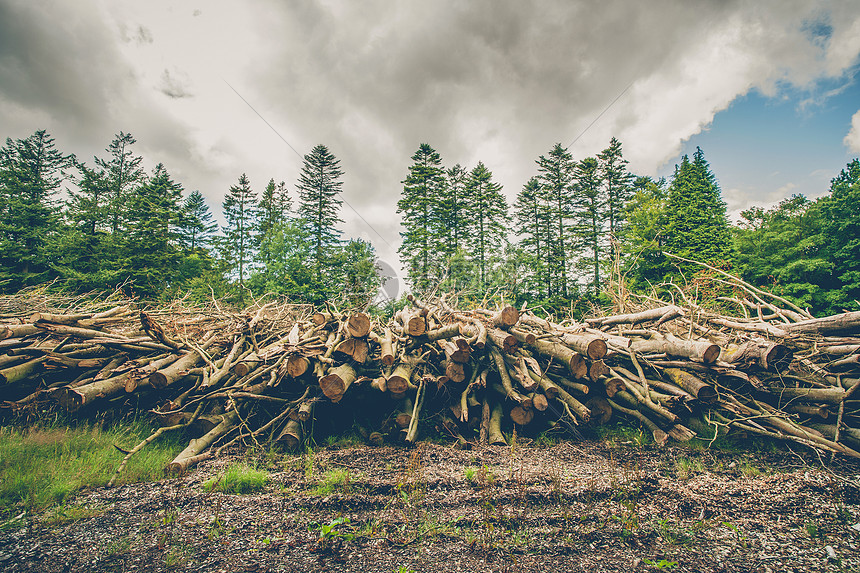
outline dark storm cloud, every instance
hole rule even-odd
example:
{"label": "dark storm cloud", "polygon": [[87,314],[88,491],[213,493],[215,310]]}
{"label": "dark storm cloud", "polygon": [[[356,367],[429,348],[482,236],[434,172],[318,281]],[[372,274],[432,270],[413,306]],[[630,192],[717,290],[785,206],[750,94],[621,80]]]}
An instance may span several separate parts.
{"label": "dark storm cloud", "polygon": [[[97,122],[103,116],[106,102],[110,96],[111,82],[106,82],[106,74],[116,73],[116,62],[113,57],[112,41],[103,30],[93,26],[74,11],[40,2],[7,1],[0,4],[0,99],[25,108],[43,110],[51,114],[53,120],[63,123],[84,126]],[[6,130],[15,130],[14,118],[7,117]]]}
{"label": "dark storm cloud", "polygon": [[345,198],[362,216],[345,207],[346,233],[372,239],[395,262],[399,223],[394,213],[411,156],[422,141],[435,146],[447,167],[459,163],[468,168],[483,160],[512,199],[535,170],[534,160],[558,142],[568,146],[628,86],[624,96],[571,148],[576,159],[601,150],[613,135],[621,138],[625,154],[640,172],[654,173],[660,163],[676,156],[682,141],[701,130],[736,97],[756,88],[772,96],[781,83],[813,87],[818,77],[836,78],[855,62],[860,46],[860,4],[848,1],[775,0],[689,1],[474,1],[392,2],[388,0],[293,2],[254,0],[241,6],[219,0],[194,5],[155,0],[147,2],[83,0],[76,2],[0,0],[0,125],[7,136],[20,137],[44,127],[85,160],[104,149],[117,131],[131,132],[139,141],[136,151],[151,163],[161,161],[189,189],[200,189],[214,207],[243,170],[261,187],[271,176],[294,187],[301,161],[279,137],[303,155],[322,142],[343,162]]}
{"label": "dark storm cloud", "polygon": [[[598,11],[589,3],[487,2],[370,3],[339,3],[329,10],[318,4],[292,4],[280,9],[281,17],[272,19],[269,36],[279,29],[282,42],[277,66],[265,65],[254,81],[271,99],[281,98],[282,120],[321,140],[337,141],[378,167],[367,166],[362,169],[381,171],[380,162],[396,162],[402,175],[417,144],[426,141],[441,151],[446,162],[476,163],[484,149],[493,154],[492,141],[517,149],[526,164],[558,142],[566,145],[630,82],[671,64],[678,49],[731,9],[733,3],[671,3],[672,8],[661,10],[654,3],[604,2]],[[376,134],[344,131],[356,115],[363,118],[364,127],[383,126],[396,156],[372,159],[364,137],[373,139]],[[504,165],[489,165],[492,170],[504,169]],[[383,193],[381,185],[369,194]]]}
{"label": "dark storm cloud", "polygon": [[[38,129],[45,129],[54,136],[61,151],[76,153],[81,160],[91,163],[94,155],[105,156],[104,150],[118,131],[131,132],[138,140],[137,152],[153,162],[174,158],[177,164],[188,159],[190,146],[184,127],[158,109],[148,94],[140,92],[140,78],[123,56],[116,38],[123,38],[123,31],[103,13],[99,5],[88,2],[71,3],[15,0],[0,1],[0,102],[2,137],[24,138]],[[187,97],[188,91],[181,77],[166,71],[161,88],[173,97]],[[152,33],[144,26],[127,27],[134,32],[126,38],[137,45],[153,43]]]}

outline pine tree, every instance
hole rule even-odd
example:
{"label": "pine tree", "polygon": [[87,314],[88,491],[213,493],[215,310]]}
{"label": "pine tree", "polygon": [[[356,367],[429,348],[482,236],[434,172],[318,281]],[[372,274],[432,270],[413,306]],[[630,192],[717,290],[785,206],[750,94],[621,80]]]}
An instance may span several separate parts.
{"label": "pine tree", "polygon": [[466,188],[468,199],[469,219],[472,223],[473,229],[468,245],[469,254],[479,269],[479,289],[484,290],[487,285],[487,278],[494,262],[499,259],[506,242],[508,216],[506,199],[501,192],[502,186],[492,180],[492,172],[480,161],[470,173]]}
{"label": "pine tree", "polygon": [[331,266],[328,262],[331,249],[339,244],[340,234],[336,227],[337,223],[342,223],[339,213],[342,202],[341,196],[343,183],[340,179],[344,173],[340,168],[340,161],[322,144],[314,147],[310,153],[305,156],[297,187],[300,200],[298,208],[298,214],[309,228],[313,243],[313,258],[314,270],[317,280],[321,280],[324,270]]}
{"label": "pine tree", "polygon": [[439,206],[444,196],[445,184],[445,175],[440,156],[430,145],[423,143],[411,158],[414,163],[409,168],[409,173],[403,182],[404,186],[398,205],[397,213],[402,215],[401,223],[405,230],[401,235],[404,241],[398,251],[405,265],[414,288],[420,291],[429,288],[436,277],[433,270],[437,270],[437,249],[439,245]]}
{"label": "pine tree", "polygon": [[271,178],[265,189],[261,195],[259,203],[260,213],[260,221],[258,237],[260,239],[268,233],[275,227],[286,220],[292,207],[290,198],[287,191],[286,183],[282,181],[276,185],[274,179]]}
{"label": "pine tree", "polygon": [[96,166],[103,171],[101,178],[106,187],[103,193],[106,197],[106,206],[111,233],[117,233],[120,229],[127,211],[126,200],[132,191],[146,176],[141,166],[142,157],[133,155],[131,146],[137,142],[132,135],[121,131],[114,138],[106,150],[110,155],[109,159],[95,158]]}
{"label": "pine tree", "polygon": [[526,290],[536,293],[538,299],[543,299],[547,280],[545,276],[546,264],[544,254],[549,246],[547,240],[548,222],[545,217],[545,211],[542,207],[540,182],[536,177],[532,177],[523,187],[519,193],[513,206],[517,233],[521,238],[519,245],[526,263]]}
{"label": "pine tree", "polygon": [[7,281],[2,287],[8,291],[15,291],[26,285],[43,281],[50,276],[50,257],[47,251],[48,238],[55,232],[59,220],[54,202],[54,196],[66,178],[64,170],[74,165],[74,156],[64,155],[56,149],[54,139],[43,129],[26,138],[17,140],[7,139],[6,144],[0,151],[0,281]]}
{"label": "pine tree", "polygon": [[237,185],[231,186],[222,203],[222,211],[227,223],[222,229],[223,235],[219,241],[222,257],[238,274],[238,283],[240,291],[240,297],[245,285],[245,274],[253,258],[254,246],[254,238],[258,225],[258,211],[255,194],[252,190],[247,176],[243,173],[239,178]]}
{"label": "pine tree", "polygon": [[542,193],[541,199],[546,202],[549,209],[548,215],[552,222],[548,239],[550,248],[546,251],[547,268],[550,276],[550,296],[559,295],[568,298],[568,278],[570,222],[573,215],[573,207],[571,203],[571,187],[574,164],[571,154],[558,142],[546,156],[541,155],[537,161]]}
{"label": "pine tree", "polygon": [[[725,202],[721,199],[719,188],[701,149],[698,147],[691,161],[687,155],[683,156],[681,164],[676,167],[670,187],[666,215],[667,219],[665,233],[667,251],[692,260],[721,264],[730,262],[732,258],[732,246]],[[688,265],[682,265],[683,270],[695,272],[699,268]]]}
{"label": "pine tree", "polygon": [[190,251],[207,248],[210,244],[218,227],[214,221],[213,216],[203,196],[199,191],[195,189],[185,200],[181,209],[182,217],[179,223],[178,233],[182,247]]}
{"label": "pine tree", "polygon": [[80,173],[77,191],[70,190],[66,214],[71,223],[89,236],[95,236],[99,228],[103,228],[107,217],[108,209],[107,184],[104,179],[103,171],[89,168],[82,163],[78,166]]}
{"label": "pine tree", "polygon": [[123,255],[119,262],[132,281],[137,292],[147,297],[159,296],[174,280],[174,273],[180,258],[179,246],[180,238],[178,231],[182,218],[182,186],[173,181],[163,164],[158,164],[151,175],[126,198],[129,214],[126,219]]}
{"label": "pine tree", "polygon": [[465,193],[466,185],[468,178],[468,171],[459,164],[457,164],[445,172],[446,178],[438,208],[440,229],[438,241],[440,249],[448,259],[461,249],[468,234],[468,225],[464,218],[464,206],[467,200]]}
{"label": "pine tree", "polygon": [[632,183],[633,177],[627,170],[628,161],[623,159],[621,144],[617,139],[613,137],[608,148],[596,156],[599,162],[599,175],[602,181],[609,235],[609,239],[613,246],[613,253],[615,249],[614,244],[618,239],[623,221],[625,206],[632,196]]}
{"label": "pine tree", "polygon": [[601,286],[600,279],[600,255],[603,238],[604,203],[598,171],[598,162],[596,158],[588,157],[576,164],[575,171],[575,212],[577,224],[575,228],[578,241],[591,255],[590,261],[582,260],[583,266],[590,266],[592,273],[591,289],[594,296],[599,295]]}

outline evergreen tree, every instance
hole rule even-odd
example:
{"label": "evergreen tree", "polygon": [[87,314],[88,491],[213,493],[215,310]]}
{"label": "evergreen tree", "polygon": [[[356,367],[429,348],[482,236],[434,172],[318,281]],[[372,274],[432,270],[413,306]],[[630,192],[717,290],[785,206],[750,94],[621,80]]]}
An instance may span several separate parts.
{"label": "evergreen tree", "polygon": [[576,198],[574,206],[577,223],[575,227],[578,243],[590,253],[590,261],[582,260],[582,267],[590,266],[592,273],[591,289],[594,296],[599,295],[601,286],[600,279],[600,255],[603,236],[604,205],[599,176],[597,159],[589,157],[576,164],[574,189]]}
{"label": "evergreen tree", "polygon": [[203,196],[199,191],[195,189],[185,200],[181,210],[182,214],[178,231],[180,243],[184,249],[191,251],[208,248],[218,228],[217,223],[213,221],[213,216]]}
{"label": "evergreen tree", "polygon": [[568,254],[570,231],[570,222],[573,215],[573,207],[571,201],[571,188],[574,164],[571,154],[558,142],[546,156],[541,155],[537,161],[542,193],[541,199],[546,202],[552,223],[548,240],[549,247],[546,252],[547,267],[550,278],[549,296],[558,295],[568,298]]}
{"label": "evergreen tree", "polygon": [[[725,202],[721,199],[719,188],[701,149],[697,148],[692,160],[687,156],[683,156],[681,164],[676,166],[670,187],[666,215],[665,243],[667,251],[688,259],[720,265],[730,262],[732,258],[732,246]],[[683,270],[696,272],[699,268],[689,265],[681,265]]]}
{"label": "evergreen tree", "polygon": [[260,240],[275,227],[286,220],[292,207],[290,199],[288,195],[286,183],[282,181],[276,185],[274,179],[271,178],[265,189],[261,195],[259,203],[260,213],[260,221],[258,237],[258,241]]}
{"label": "evergreen tree", "polygon": [[446,182],[440,156],[430,145],[423,143],[411,158],[413,163],[410,167],[398,205],[397,213],[401,215],[401,223],[405,230],[401,235],[404,241],[398,251],[407,270],[414,289],[421,291],[429,288],[436,277],[432,271],[437,270],[439,239],[439,207],[444,195]]}
{"label": "evergreen tree", "polygon": [[223,235],[219,240],[222,257],[231,269],[238,273],[238,284],[240,291],[240,298],[245,285],[245,275],[253,258],[254,248],[254,239],[258,225],[258,211],[255,194],[251,188],[247,176],[243,173],[239,178],[237,185],[231,186],[222,203],[222,211],[226,221],[226,226],[222,228]]}
{"label": "evergreen tree", "polygon": [[131,147],[136,141],[132,135],[121,131],[114,138],[106,150],[110,155],[109,159],[95,158],[96,166],[103,171],[101,179],[106,186],[102,194],[106,196],[106,206],[111,233],[117,233],[120,229],[127,211],[126,200],[132,191],[146,176],[141,166],[142,157],[133,155]]}
{"label": "evergreen tree", "polygon": [[513,206],[517,233],[521,238],[518,245],[526,262],[524,270],[526,283],[525,291],[534,292],[539,299],[544,299],[544,288],[548,282],[545,276],[546,268],[546,263],[544,255],[549,246],[547,240],[548,228],[550,223],[545,216],[545,211],[542,207],[540,199],[541,195],[541,186],[539,180],[533,176],[523,187],[519,193]]}
{"label": "evergreen tree", "polygon": [[323,145],[317,145],[305,157],[297,186],[300,200],[297,213],[309,227],[313,243],[312,261],[318,282],[322,277],[322,271],[331,267],[329,259],[331,249],[339,244],[340,231],[335,226],[343,222],[339,217],[339,212],[342,202],[340,198],[343,183],[340,179],[344,173],[340,168],[340,161]]}
{"label": "evergreen tree", "polygon": [[468,250],[479,271],[479,289],[484,290],[487,286],[488,274],[492,269],[494,263],[499,259],[506,242],[508,215],[506,199],[501,192],[502,186],[492,180],[492,172],[480,161],[470,173],[466,188],[470,217],[473,227],[472,235],[468,243]]}
{"label": "evergreen tree", "polygon": [[70,190],[66,213],[69,220],[78,228],[89,236],[95,236],[99,228],[104,226],[108,213],[107,183],[104,179],[104,171],[91,169],[82,163],[78,166],[80,173],[77,191]]}
{"label": "evergreen tree", "polygon": [[608,148],[598,155],[600,177],[602,181],[606,216],[610,242],[614,245],[620,234],[620,230],[623,220],[625,206],[632,196],[632,190],[631,186],[633,177],[627,170],[628,161],[622,157],[621,143],[613,137]]}
{"label": "evergreen tree", "polygon": [[147,297],[158,296],[175,281],[175,270],[180,260],[179,244],[181,239],[178,232],[182,217],[182,186],[173,181],[163,164],[158,164],[151,175],[126,198],[128,211],[122,256],[117,262],[131,280],[137,292]]}
{"label": "evergreen tree", "polygon": [[0,280],[4,289],[8,292],[17,290],[24,286],[46,280],[50,274],[50,257],[47,251],[48,238],[55,232],[59,221],[54,203],[54,196],[66,177],[64,170],[74,165],[73,156],[63,154],[56,149],[53,138],[44,130],[39,130],[25,139],[14,140],[7,138],[6,144],[0,151]]}
{"label": "evergreen tree", "polygon": [[438,240],[440,249],[447,259],[460,250],[464,243],[465,239],[468,235],[469,223],[464,220],[464,206],[467,201],[465,194],[466,185],[468,178],[468,171],[459,164],[457,164],[445,172],[446,178],[446,183],[443,187],[438,209],[439,215],[440,236]]}

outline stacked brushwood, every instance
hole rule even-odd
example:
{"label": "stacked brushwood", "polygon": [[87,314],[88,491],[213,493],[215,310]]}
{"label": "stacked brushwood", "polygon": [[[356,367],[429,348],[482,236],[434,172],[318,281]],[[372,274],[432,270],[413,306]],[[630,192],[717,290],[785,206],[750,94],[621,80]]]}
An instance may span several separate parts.
{"label": "stacked brushwood", "polygon": [[118,473],[132,455],[167,431],[183,430],[193,437],[167,468],[179,472],[234,445],[280,445],[290,448],[334,434],[356,430],[369,444],[414,443],[430,431],[440,432],[464,448],[474,444],[506,444],[513,430],[520,436],[559,426],[579,438],[581,430],[622,418],[641,424],[661,446],[669,440],[713,439],[728,432],[786,440],[825,452],[860,458],[860,395],[854,399],[860,380],[860,311],[816,319],[797,306],[737,281],[736,295],[721,301],[740,310],[732,316],[707,310],[684,298],[684,305],[647,300],[631,312],[588,318],[581,322],[557,321],[512,306],[460,309],[453,296],[416,300],[385,321],[364,313],[275,302],[254,305],[242,312],[177,306],[143,310],[132,301],[107,300],[57,311],[46,304],[35,312],[13,296],[0,303],[0,383],[5,400],[3,416],[37,418],[57,409],[76,415],[134,410],[148,412],[160,422],[160,429],[129,451]]}

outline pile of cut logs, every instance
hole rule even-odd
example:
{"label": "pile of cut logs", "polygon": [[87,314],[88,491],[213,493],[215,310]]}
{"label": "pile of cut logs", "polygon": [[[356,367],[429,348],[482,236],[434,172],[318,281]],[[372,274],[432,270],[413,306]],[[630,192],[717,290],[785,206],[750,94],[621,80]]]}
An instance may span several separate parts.
{"label": "pile of cut logs", "polygon": [[0,384],[5,400],[0,416],[37,418],[58,408],[81,416],[132,409],[149,412],[160,422],[160,429],[129,452],[125,460],[165,432],[183,430],[193,439],[168,467],[180,472],[232,445],[280,445],[291,448],[353,430],[371,444],[415,442],[432,431],[448,436],[460,446],[507,443],[512,435],[535,435],[549,428],[564,428],[576,437],[590,428],[622,418],[642,425],[661,446],[669,440],[714,439],[727,432],[786,440],[825,452],[860,458],[860,383],[860,311],[818,318],[784,300],[740,283],[739,296],[722,301],[739,309],[733,317],[707,310],[687,301],[683,306],[651,300],[634,312],[586,318],[582,321],[557,321],[514,306],[460,309],[453,298],[409,299],[409,305],[385,321],[361,312],[276,303],[256,304],[242,313],[219,308],[140,310],[133,302],[91,303],[88,311],[19,308],[0,316]]}

